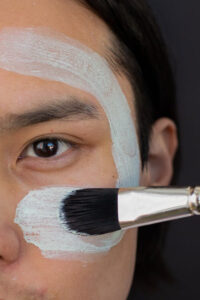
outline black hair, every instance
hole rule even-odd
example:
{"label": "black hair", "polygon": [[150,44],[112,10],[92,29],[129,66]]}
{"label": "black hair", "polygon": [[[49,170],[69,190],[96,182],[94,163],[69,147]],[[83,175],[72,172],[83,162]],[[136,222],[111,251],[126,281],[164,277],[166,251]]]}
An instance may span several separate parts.
{"label": "black hair", "polygon": [[[144,168],[148,158],[149,142],[153,123],[159,118],[164,117],[170,118],[177,124],[175,96],[175,85],[166,47],[151,10],[144,0],[76,0],[80,3],[93,12],[105,22],[115,37],[112,50],[112,59],[127,76],[132,86],[136,100],[136,109],[138,125],[138,131],[142,163]],[[163,260],[162,251],[164,244],[167,228],[167,224],[160,224],[141,228],[139,230],[135,277],[134,282],[140,284],[153,286],[158,279],[171,279]]]}

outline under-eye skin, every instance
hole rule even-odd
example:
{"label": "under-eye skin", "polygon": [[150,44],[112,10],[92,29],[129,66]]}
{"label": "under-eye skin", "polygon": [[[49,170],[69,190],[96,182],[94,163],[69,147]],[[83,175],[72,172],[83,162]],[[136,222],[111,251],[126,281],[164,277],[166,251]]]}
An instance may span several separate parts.
{"label": "under-eye skin", "polygon": [[45,168],[49,169],[52,167],[59,167],[61,162],[61,166],[64,164],[70,164],[74,160],[74,156],[79,149],[80,148],[77,143],[71,142],[66,140],[59,137],[51,136],[49,137],[42,137],[38,139],[27,145],[18,158],[18,163],[24,163],[32,168],[39,169]]}

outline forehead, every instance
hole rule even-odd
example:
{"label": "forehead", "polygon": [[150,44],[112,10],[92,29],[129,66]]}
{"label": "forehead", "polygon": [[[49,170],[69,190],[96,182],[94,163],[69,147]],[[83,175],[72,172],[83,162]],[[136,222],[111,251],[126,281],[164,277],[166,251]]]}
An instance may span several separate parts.
{"label": "forehead", "polygon": [[[113,99],[117,101],[116,97],[112,97],[113,92],[118,86],[117,81],[104,58],[78,41],[58,32],[53,31],[45,27],[4,27],[0,32],[0,71],[1,85],[0,91],[3,100],[3,94],[6,94],[6,104],[9,100],[10,105],[6,105],[7,110],[12,109],[15,102],[18,111],[24,103],[28,107],[26,99],[28,95],[29,102],[37,103],[36,99],[45,103],[47,97],[53,101],[55,90],[59,91],[57,88],[61,82],[66,85],[60,85],[60,90],[68,94],[72,88],[80,90],[85,93],[93,95],[97,100],[110,99],[109,103],[111,104]],[[38,78],[43,80],[41,91],[41,82],[36,83]],[[55,93],[59,97],[63,98],[61,93]],[[1,74],[8,70],[7,76]],[[16,74],[24,75],[20,79]],[[0,107],[5,106],[1,101]],[[47,95],[49,90],[51,95]],[[120,90],[119,94],[123,95]],[[14,76],[14,80],[10,79]]]}
{"label": "forehead", "polygon": [[111,33],[104,22],[90,11],[82,6],[75,0],[8,0],[0,0],[0,30],[4,27],[14,26],[19,27],[47,27],[59,32],[63,33],[68,36],[79,41],[100,54],[103,55]]}
{"label": "forehead", "polygon": [[[82,6],[74,0],[15,0],[2,0],[0,3],[0,31],[5,28],[10,26],[18,28],[37,27],[45,27],[53,31],[58,32],[81,43],[99,54],[103,57],[107,56],[106,51],[109,47],[112,34],[104,22],[90,11]],[[132,90],[129,81],[123,76],[118,74],[116,77],[125,95],[134,116],[133,97]],[[0,79],[4,86],[4,90],[6,87],[8,75],[4,76],[4,72],[0,69]],[[37,86],[35,83],[35,87],[39,88],[39,80],[31,79],[32,81],[37,81]],[[29,79],[22,78],[22,87],[26,80],[31,81]],[[14,87],[17,86],[18,79],[14,81]],[[5,92],[0,90],[1,95]],[[15,101],[12,95],[12,102]],[[24,93],[27,90],[23,88]],[[29,88],[27,84],[25,88]],[[50,88],[54,88],[52,84]],[[19,98],[23,98],[21,94]],[[10,86],[9,88],[9,94],[10,92]]]}
{"label": "forehead", "polygon": [[[56,32],[62,33],[69,37],[78,41],[89,48],[93,50],[102,56],[107,58],[108,54],[107,49],[111,47],[112,43],[113,35],[111,31],[102,19],[95,15],[91,10],[87,9],[76,0],[8,0],[0,0],[0,31],[6,27],[45,27]],[[125,89],[127,89],[126,85]]]}

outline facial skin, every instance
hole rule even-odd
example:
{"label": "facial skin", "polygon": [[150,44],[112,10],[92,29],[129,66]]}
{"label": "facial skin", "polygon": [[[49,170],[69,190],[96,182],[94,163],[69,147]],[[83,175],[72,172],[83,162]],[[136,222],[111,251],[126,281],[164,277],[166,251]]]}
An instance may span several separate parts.
{"label": "facial skin", "polygon": [[[89,94],[71,87],[62,83],[46,81],[38,78],[20,75],[0,69],[0,125],[8,114],[21,114],[28,111],[36,110],[41,104],[45,105],[65,101],[69,95],[83,99],[83,102],[95,105],[100,113],[100,118],[96,119],[54,120],[10,131],[0,130],[0,186],[0,299],[7,300],[29,300],[33,299],[78,300],[82,299],[89,300],[125,300],[129,290],[134,272],[137,234],[137,229],[128,230],[121,242],[105,255],[97,257],[91,263],[85,264],[78,260],[60,260],[44,258],[38,248],[25,242],[21,229],[13,222],[17,205],[22,198],[31,190],[44,186],[57,185],[82,186],[114,187],[117,179],[117,173],[112,154],[112,144],[109,126],[105,113],[97,100]],[[2,0],[0,4],[0,30],[7,26],[24,27],[44,26],[64,34],[81,42],[104,57],[111,33],[104,23],[89,11],[82,7],[74,1],[66,0],[38,0],[34,1],[24,0]],[[154,125],[150,147],[149,159],[146,170],[141,172],[140,185],[167,185],[172,175],[172,161],[177,143],[174,123],[167,119],[160,119]],[[39,138],[56,137],[78,145],[74,147],[64,143],[63,153],[58,156],[46,159],[44,158],[32,157],[33,153],[31,143]],[[134,96],[127,78],[121,74],[116,76],[132,112],[134,122],[136,122],[134,103]]]}

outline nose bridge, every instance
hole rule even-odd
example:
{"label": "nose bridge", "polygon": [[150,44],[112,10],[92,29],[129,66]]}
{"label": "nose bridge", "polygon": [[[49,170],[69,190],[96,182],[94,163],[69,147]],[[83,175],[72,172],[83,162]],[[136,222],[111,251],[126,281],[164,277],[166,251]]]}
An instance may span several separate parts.
{"label": "nose bridge", "polygon": [[2,262],[3,263],[9,264],[16,261],[19,256],[20,242],[19,234],[17,230],[17,226],[14,222],[15,213],[16,207],[16,199],[15,201],[16,194],[9,181],[4,177],[2,179],[2,175],[0,175],[0,267]]}

